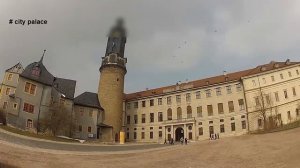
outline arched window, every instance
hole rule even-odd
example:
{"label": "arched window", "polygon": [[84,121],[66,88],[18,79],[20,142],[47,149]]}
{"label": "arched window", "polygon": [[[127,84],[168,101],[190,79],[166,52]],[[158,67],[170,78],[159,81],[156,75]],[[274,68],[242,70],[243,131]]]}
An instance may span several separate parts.
{"label": "arched window", "polygon": [[192,118],[192,110],[191,106],[187,106],[187,118]]}
{"label": "arched window", "polygon": [[167,111],[167,118],[168,120],[172,120],[172,109],[170,107]]}
{"label": "arched window", "polygon": [[177,119],[182,119],[182,111],[181,107],[178,107],[177,110]]}

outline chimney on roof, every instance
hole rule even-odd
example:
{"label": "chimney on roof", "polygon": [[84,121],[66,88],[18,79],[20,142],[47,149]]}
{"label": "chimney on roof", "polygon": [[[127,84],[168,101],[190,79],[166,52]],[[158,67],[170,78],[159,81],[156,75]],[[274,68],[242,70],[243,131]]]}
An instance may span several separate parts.
{"label": "chimney on roof", "polygon": [[148,89],[150,88],[146,88],[146,91],[150,90]]}
{"label": "chimney on roof", "polygon": [[224,76],[227,76],[227,71],[224,70],[223,73]]}
{"label": "chimney on roof", "polygon": [[290,59],[287,59],[285,63],[287,65],[291,64],[290,63]]}

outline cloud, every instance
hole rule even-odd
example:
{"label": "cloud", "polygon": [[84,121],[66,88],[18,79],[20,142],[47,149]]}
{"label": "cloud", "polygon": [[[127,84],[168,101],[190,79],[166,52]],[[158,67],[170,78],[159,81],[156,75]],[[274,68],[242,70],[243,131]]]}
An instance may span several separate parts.
{"label": "cloud", "polygon": [[[43,50],[47,49],[45,60],[45,64],[49,71],[56,76],[77,80],[76,96],[86,90],[97,92],[99,76],[99,67],[101,63],[101,58],[105,53],[107,39],[106,35],[118,16],[125,17],[126,26],[128,30],[128,37],[125,51],[125,55],[128,59],[125,89],[127,93],[176,83],[177,81],[194,80],[209,76],[221,74],[223,70],[234,71],[249,68],[275,60],[282,61],[288,58],[298,62],[300,35],[298,31],[300,27],[300,2],[295,0],[281,1],[210,1],[154,0],[150,1],[138,0],[119,1],[115,0],[90,1],[68,0],[41,1],[33,0],[22,1],[12,0],[1,0],[0,5],[0,75],[6,69],[20,61],[25,66],[34,61],[39,60]],[[48,25],[37,25],[25,26],[8,24],[8,19],[47,19]]]}

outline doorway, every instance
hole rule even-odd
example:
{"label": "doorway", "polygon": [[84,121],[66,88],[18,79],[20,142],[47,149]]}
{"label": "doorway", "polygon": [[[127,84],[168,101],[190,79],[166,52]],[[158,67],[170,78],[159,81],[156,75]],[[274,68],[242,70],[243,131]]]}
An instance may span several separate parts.
{"label": "doorway", "polygon": [[179,127],[175,130],[175,141],[180,141],[181,137],[184,138],[184,132],[183,128]]}
{"label": "doorway", "polygon": [[117,132],[115,135],[115,142],[119,142],[119,137]]}

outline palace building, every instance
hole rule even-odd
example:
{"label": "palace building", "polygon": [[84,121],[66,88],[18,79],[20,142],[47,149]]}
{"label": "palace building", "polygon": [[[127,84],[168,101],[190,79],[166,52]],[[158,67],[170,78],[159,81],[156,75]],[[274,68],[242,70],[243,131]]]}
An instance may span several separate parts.
{"label": "palace building", "polygon": [[300,62],[292,62],[288,59],[283,62],[272,62],[234,73],[225,73],[221,75],[172,85],[128,94],[124,94],[124,83],[127,59],[124,54],[126,41],[126,31],[122,20],[118,20],[117,24],[113,27],[109,33],[106,51],[99,70],[100,78],[97,93],[85,92],[75,97],[76,81],[62,78],[56,77],[49,72],[44,64],[44,54],[39,61],[31,63],[24,69],[20,63],[6,70],[0,88],[0,120],[9,126],[37,133],[46,133],[50,131],[55,135],[62,135],[80,139],[114,142],[125,140],[135,142],[152,142],[161,143],[172,138],[177,141],[182,137],[193,141],[209,139],[213,133],[220,137],[235,136],[244,134],[261,129],[275,128],[295,121],[300,119]]}

